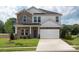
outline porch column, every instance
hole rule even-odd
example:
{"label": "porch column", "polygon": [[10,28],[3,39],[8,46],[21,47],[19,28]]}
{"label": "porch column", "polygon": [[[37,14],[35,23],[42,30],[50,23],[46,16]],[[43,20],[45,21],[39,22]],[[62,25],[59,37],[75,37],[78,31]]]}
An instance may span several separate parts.
{"label": "porch column", "polygon": [[31,25],[30,27],[30,35],[31,33]]}
{"label": "porch column", "polygon": [[25,28],[24,31],[24,36],[26,32],[25,33]]}
{"label": "porch column", "polygon": [[40,38],[40,27],[38,27],[38,38]]}
{"label": "porch column", "polygon": [[31,37],[31,25],[30,27],[30,39]]}

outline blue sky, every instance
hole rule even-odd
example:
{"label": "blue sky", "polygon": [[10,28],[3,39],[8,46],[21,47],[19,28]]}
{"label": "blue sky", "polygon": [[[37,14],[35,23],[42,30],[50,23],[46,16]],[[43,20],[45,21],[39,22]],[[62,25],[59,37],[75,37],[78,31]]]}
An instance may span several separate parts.
{"label": "blue sky", "polygon": [[[79,6],[35,6],[35,7],[44,9],[52,11],[62,13],[60,14],[64,14],[63,15],[61,19],[61,23],[64,24],[79,24]],[[30,7],[26,6],[0,6],[0,20],[3,20],[1,21],[6,22],[6,20],[10,17],[16,17],[16,13],[21,10],[25,8],[26,9]]]}

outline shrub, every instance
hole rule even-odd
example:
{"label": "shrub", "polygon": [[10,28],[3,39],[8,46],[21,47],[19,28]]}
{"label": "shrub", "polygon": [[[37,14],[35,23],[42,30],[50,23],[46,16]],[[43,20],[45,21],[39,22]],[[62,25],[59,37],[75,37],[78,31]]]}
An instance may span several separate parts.
{"label": "shrub", "polygon": [[28,39],[31,39],[31,34],[29,34],[28,37]]}
{"label": "shrub", "polygon": [[68,32],[67,34],[66,32],[65,39],[72,40],[73,40],[72,36],[70,32]]}
{"label": "shrub", "polygon": [[23,39],[26,39],[26,36],[24,36]]}
{"label": "shrub", "polygon": [[10,40],[14,40],[15,38],[14,39],[14,34],[12,32],[10,35]]}
{"label": "shrub", "polygon": [[77,37],[79,37],[79,34],[77,34]]}

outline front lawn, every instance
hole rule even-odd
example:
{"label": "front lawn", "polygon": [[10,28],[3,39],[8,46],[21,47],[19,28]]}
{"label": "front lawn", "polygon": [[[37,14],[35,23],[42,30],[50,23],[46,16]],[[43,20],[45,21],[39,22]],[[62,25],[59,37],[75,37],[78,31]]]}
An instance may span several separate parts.
{"label": "front lawn", "polygon": [[3,51],[35,51],[39,41],[39,39],[20,39],[9,41],[9,39],[1,38],[0,39],[0,52]]}
{"label": "front lawn", "polygon": [[64,39],[65,43],[66,42],[76,49],[79,50],[79,37],[74,36],[74,39],[72,40],[70,40]]}
{"label": "front lawn", "polygon": [[5,47],[36,47],[38,43],[39,39],[22,39],[12,40],[10,43],[8,39],[5,39],[1,38],[0,41],[0,48]]}

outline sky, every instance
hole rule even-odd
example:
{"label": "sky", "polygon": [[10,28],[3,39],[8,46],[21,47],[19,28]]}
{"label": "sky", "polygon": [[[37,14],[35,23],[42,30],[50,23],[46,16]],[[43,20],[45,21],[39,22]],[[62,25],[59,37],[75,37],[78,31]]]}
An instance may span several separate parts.
{"label": "sky", "polygon": [[[63,14],[61,18],[61,23],[63,24],[67,24],[71,25],[74,24],[79,24],[79,6],[35,6],[36,8],[40,8],[45,9],[50,11],[57,12]],[[1,20],[5,23],[6,22],[8,18],[13,17],[17,18],[16,17],[16,13],[21,10],[24,9],[26,9],[32,6],[0,6],[0,20]]]}

